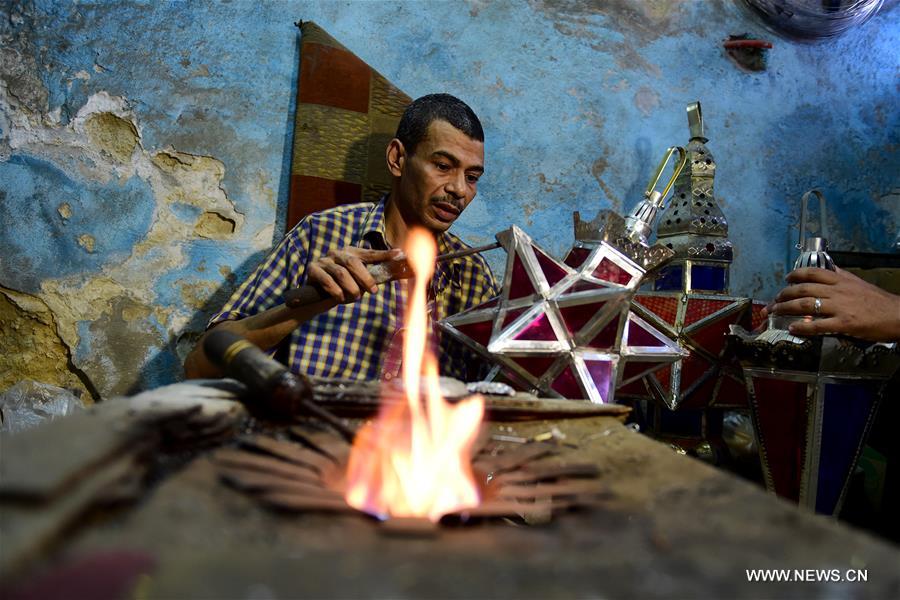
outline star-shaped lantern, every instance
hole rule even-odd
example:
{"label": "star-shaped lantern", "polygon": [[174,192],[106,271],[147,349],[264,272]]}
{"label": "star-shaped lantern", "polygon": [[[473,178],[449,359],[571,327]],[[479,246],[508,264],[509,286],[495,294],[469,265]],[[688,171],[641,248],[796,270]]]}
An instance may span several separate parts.
{"label": "star-shaped lantern", "polygon": [[503,291],[499,297],[465,312],[450,317],[439,323],[443,330],[500,365],[504,375],[518,385],[550,397],[585,398],[597,403],[611,402],[617,385],[626,372],[642,374],[682,357],[681,351],[674,343],[629,309],[631,299],[644,273],[640,266],[608,244],[595,248],[577,270],[557,261],[537,245],[516,226],[498,236],[508,255]]}
{"label": "star-shaped lantern", "polygon": [[[593,223],[583,224],[575,213],[576,239],[580,228],[591,231],[596,243],[579,247],[575,261],[559,262],[533,242],[518,226],[496,236],[508,254],[502,294],[497,298],[440,322],[441,329],[499,365],[491,375],[504,377],[512,383],[550,397],[585,398],[596,403],[612,402],[617,387],[625,381],[638,379],[684,356],[680,347],[630,309],[632,299],[645,274],[670,258],[673,252],[661,246],[648,247],[646,240],[647,219],[651,223],[665,195],[652,190],[662,170],[677,148],[671,148],[661,164],[644,200],[627,219],[606,210]],[[682,158],[680,167],[684,164],[684,150],[678,148]]]}

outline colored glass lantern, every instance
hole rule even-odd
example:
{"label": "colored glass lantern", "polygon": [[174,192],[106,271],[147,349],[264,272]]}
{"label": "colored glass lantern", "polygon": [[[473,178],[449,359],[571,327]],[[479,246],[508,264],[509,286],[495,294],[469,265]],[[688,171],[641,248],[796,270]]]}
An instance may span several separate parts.
{"label": "colored glass lantern", "polygon": [[[668,368],[659,370],[620,391],[624,396],[660,401],[668,410],[747,407],[746,394],[739,366],[726,352],[726,335],[731,325],[738,324],[751,329],[761,323],[762,303],[753,303],[750,299],[729,295],[729,271],[733,256],[727,221],[716,201],[714,190],[716,162],[706,145],[700,102],[694,102],[686,107],[691,138],[687,147],[687,166],[675,181],[672,200],[660,218],[657,229],[657,242],[674,251],[674,258],[662,268],[654,283],[654,291],[637,293],[632,309],[687,350],[689,355]],[[651,430],[666,434],[665,415],[660,413]],[[683,422],[691,418],[683,414],[674,429],[683,429]],[[699,424],[705,415],[696,413],[692,419]]]}
{"label": "colored glass lantern", "polygon": [[636,379],[683,356],[682,349],[630,309],[632,297],[648,271],[655,269],[671,257],[671,251],[660,245],[648,246],[646,236],[675,178],[674,174],[662,193],[654,189],[669,159],[678,151],[679,155],[675,176],[683,167],[686,156],[682,148],[670,148],[659,166],[643,200],[626,219],[606,210],[592,223],[583,223],[575,212],[576,246],[564,262],[557,261],[515,226],[497,236],[508,255],[502,294],[497,298],[439,322],[440,328],[498,365],[491,375],[548,397],[584,398],[596,403],[613,402],[616,387],[626,378]]}
{"label": "colored glass lantern", "polygon": [[[732,327],[728,338],[743,368],[766,487],[771,492],[797,502],[803,507],[821,514],[838,515],[845,496],[849,481],[863,448],[886,383],[900,365],[900,357],[892,344],[874,344],[841,336],[816,336],[805,338],[792,335],[787,331],[788,324],[799,319],[817,319],[816,315],[789,317],[770,315],[765,331],[753,335],[737,325]],[[804,195],[802,205],[800,255],[794,267],[810,266],[835,270],[824,237],[824,199],[817,190]],[[812,192],[819,197],[822,226],[817,237],[805,238],[807,200]]]}

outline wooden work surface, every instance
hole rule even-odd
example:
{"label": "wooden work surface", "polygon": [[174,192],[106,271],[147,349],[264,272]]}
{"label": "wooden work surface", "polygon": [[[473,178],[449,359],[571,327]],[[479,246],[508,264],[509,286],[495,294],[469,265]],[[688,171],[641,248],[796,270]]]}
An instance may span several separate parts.
{"label": "wooden work surface", "polygon": [[[206,455],[201,455],[157,486],[142,503],[110,520],[87,527],[65,545],[59,559],[66,560],[112,550],[139,550],[151,554],[158,564],[152,576],[141,581],[139,596],[153,598],[316,598],[391,597],[540,598],[561,597],[658,598],[817,597],[900,598],[900,549],[826,518],[806,514],[752,484],[670,450],[607,416],[578,419],[495,425],[508,434],[531,436],[556,427],[580,448],[569,456],[598,463],[609,492],[599,508],[557,515],[548,525],[526,526],[497,522],[447,528],[433,539],[398,538],[380,534],[377,522],[358,516],[284,515],[258,507],[251,499],[220,484]],[[761,569],[867,569],[867,583],[750,583],[744,570]]]}

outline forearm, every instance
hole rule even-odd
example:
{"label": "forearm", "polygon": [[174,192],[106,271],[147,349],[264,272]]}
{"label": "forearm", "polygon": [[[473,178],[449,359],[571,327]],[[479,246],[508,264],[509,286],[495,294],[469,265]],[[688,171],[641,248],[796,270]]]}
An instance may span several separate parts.
{"label": "forearm", "polygon": [[886,303],[887,313],[885,314],[884,329],[883,333],[879,338],[883,341],[900,341],[900,296],[888,293]]}
{"label": "forearm", "polygon": [[202,336],[186,359],[184,365],[185,377],[189,379],[196,378],[217,378],[223,375],[221,369],[211,362],[204,351],[203,344],[209,332],[215,329],[225,329],[239,334],[263,350],[267,351],[276,346],[296,328],[317,315],[335,306],[336,302],[331,299],[311,305],[290,309],[283,305],[276,306],[261,313],[243,319],[220,322]]}

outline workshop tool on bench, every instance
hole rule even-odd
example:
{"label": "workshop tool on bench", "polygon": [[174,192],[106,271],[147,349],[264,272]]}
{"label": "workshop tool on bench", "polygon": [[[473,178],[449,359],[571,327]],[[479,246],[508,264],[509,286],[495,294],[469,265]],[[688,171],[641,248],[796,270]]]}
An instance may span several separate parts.
{"label": "workshop tool on bench", "polygon": [[[411,278],[413,274],[405,257],[375,264],[367,265],[367,269],[377,285],[400,279]],[[285,305],[292,309],[330,299],[330,295],[321,288],[312,284],[307,284],[288,290],[284,295]],[[489,244],[439,255],[435,258],[436,262],[443,262],[471,255],[501,247],[500,241]]]}
{"label": "workshop tool on bench", "polygon": [[259,394],[263,407],[279,418],[290,418],[305,412],[325,422],[350,442],[354,436],[354,431],[346,426],[334,415],[314,402],[312,398],[312,386],[307,378],[291,373],[285,366],[269,357],[256,346],[238,334],[227,330],[213,330],[206,337],[203,343],[205,353],[212,362],[224,370],[225,374],[242,382],[253,392]]}

